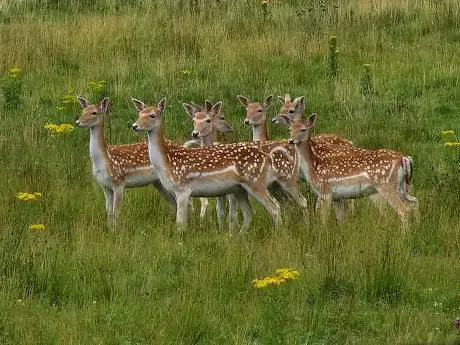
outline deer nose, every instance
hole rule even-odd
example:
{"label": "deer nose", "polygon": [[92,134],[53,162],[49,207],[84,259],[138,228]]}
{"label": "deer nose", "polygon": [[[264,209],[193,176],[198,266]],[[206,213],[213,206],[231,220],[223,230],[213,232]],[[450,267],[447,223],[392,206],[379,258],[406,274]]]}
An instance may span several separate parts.
{"label": "deer nose", "polygon": [[245,119],[244,122],[246,125],[249,125],[250,123],[249,119]]}
{"label": "deer nose", "polygon": [[278,124],[276,123],[278,123],[278,119],[276,117],[272,119],[272,123]]}
{"label": "deer nose", "polygon": [[137,124],[133,124],[132,127],[132,128],[135,132],[137,130],[139,126]]}
{"label": "deer nose", "polygon": [[294,144],[295,140],[293,138],[289,138],[291,139],[288,139],[288,141],[290,144]]}
{"label": "deer nose", "polygon": [[192,131],[192,136],[196,138],[197,138],[199,133],[194,131],[193,133]]}
{"label": "deer nose", "polygon": [[80,126],[80,120],[76,120],[75,123],[77,126]]}

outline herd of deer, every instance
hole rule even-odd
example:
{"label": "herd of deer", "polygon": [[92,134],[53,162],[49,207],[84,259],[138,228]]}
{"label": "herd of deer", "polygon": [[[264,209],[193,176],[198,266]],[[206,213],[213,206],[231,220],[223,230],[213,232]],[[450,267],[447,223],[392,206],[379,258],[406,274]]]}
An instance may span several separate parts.
{"label": "herd of deer", "polygon": [[252,209],[248,199],[250,195],[263,205],[279,226],[281,219],[280,206],[266,188],[275,183],[302,208],[304,216],[308,218],[307,201],[299,192],[298,185],[299,179],[306,181],[317,196],[316,208],[320,210],[324,225],[331,205],[335,207],[337,219],[343,219],[349,207],[348,200],[367,196],[381,210],[384,200],[396,211],[403,224],[407,224],[411,209],[418,218],[418,203],[416,198],[410,195],[412,172],[412,159],[400,152],[388,149],[369,150],[354,146],[351,141],[333,134],[310,135],[310,129],[316,124],[317,114],[312,114],[304,120],[305,100],[303,96],[291,100],[289,94],[278,98],[282,105],[279,113],[271,122],[289,126],[290,140],[269,140],[267,111],[272,102],[272,95],[265,98],[263,102],[252,102],[244,96],[237,97],[246,110],[245,124],[252,127],[253,141],[224,144],[215,143],[216,132],[232,132],[232,127],[226,122],[222,110],[222,101],[214,104],[207,100],[202,107],[192,102],[183,104],[186,113],[193,122],[193,137],[200,141],[191,140],[183,144],[174,143],[164,137],[163,120],[167,102],[164,98],[155,106],[149,106],[136,99],[131,99],[138,112],[138,120],[131,125],[134,131],[147,133],[147,141],[123,145],[108,145],[104,136],[104,117],[107,111],[109,99],[105,98],[95,105],[80,97],[76,97],[84,110],[75,125],[90,128],[90,153],[93,175],[104,190],[108,222],[113,225],[125,189],[153,184],[170,204],[176,207],[176,223],[183,230],[186,226],[191,197],[200,197],[201,205],[200,216],[204,218],[208,204],[206,197],[217,197],[216,211],[219,228],[223,223],[226,197],[229,204],[228,218],[231,228],[236,227],[238,208],[242,211],[243,219],[241,230],[247,230],[252,221]]}

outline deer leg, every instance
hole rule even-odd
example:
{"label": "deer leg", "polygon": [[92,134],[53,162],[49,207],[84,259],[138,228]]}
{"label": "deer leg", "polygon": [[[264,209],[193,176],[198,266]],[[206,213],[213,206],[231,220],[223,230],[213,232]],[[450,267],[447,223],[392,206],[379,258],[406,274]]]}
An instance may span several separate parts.
{"label": "deer leg", "polygon": [[333,200],[332,203],[334,207],[335,211],[336,219],[337,221],[341,222],[345,220],[348,209],[347,200],[341,199],[343,200]]}
{"label": "deer leg", "polygon": [[115,219],[116,219],[122,199],[124,190],[123,186],[116,186],[113,190],[113,214]]}
{"label": "deer leg", "polygon": [[327,194],[322,194],[321,197],[321,209],[320,207],[322,225],[325,226],[327,223],[327,221],[331,204],[332,203],[332,199],[331,195]]}
{"label": "deer leg", "polygon": [[371,202],[377,209],[380,215],[383,215],[384,213],[384,201],[385,201],[380,194],[371,194],[373,195],[369,195],[368,197]]}
{"label": "deer leg", "polygon": [[388,203],[396,212],[400,218],[404,228],[406,227],[408,222],[408,213],[407,215],[408,208],[404,201],[403,201],[396,187],[394,191],[386,187],[382,186],[377,188],[376,188],[378,192]]}
{"label": "deer leg", "polygon": [[205,216],[207,210],[208,204],[209,202],[207,198],[200,198],[200,217],[202,220]]}
{"label": "deer leg", "polygon": [[[245,190],[241,190],[233,195],[234,200],[240,208],[242,212],[243,216],[243,222],[242,226],[240,230],[241,232],[245,232],[248,230],[252,220],[252,209],[250,203],[249,204],[248,194]],[[236,206],[235,208],[235,216],[236,214]]]}
{"label": "deer leg", "polygon": [[159,180],[157,180],[153,182],[153,185],[168,202],[173,208],[176,208],[176,200],[173,194],[166,190],[163,186]]}
{"label": "deer leg", "polygon": [[279,183],[285,192],[301,207],[304,219],[308,224],[308,203],[305,197],[300,194],[296,181],[295,183],[291,183],[279,182]]}
{"label": "deer leg", "polygon": [[216,202],[216,213],[218,225],[219,229],[221,230],[223,226],[223,219],[225,215],[224,209],[225,205],[225,197],[223,196],[219,196],[221,197],[217,197]]}
{"label": "deer leg", "polygon": [[115,221],[113,211],[113,198],[114,200],[113,190],[107,187],[103,186],[103,188],[105,199],[105,206],[107,218],[107,221],[108,225],[113,225]]}
{"label": "deer leg", "polygon": [[237,224],[237,212],[239,201],[236,195],[234,194],[230,194],[229,196],[228,194],[229,209],[228,218],[231,232],[233,230]]}
{"label": "deer leg", "polygon": [[191,189],[187,189],[189,190],[176,191],[175,196],[176,196],[177,204],[176,218],[176,222],[178,229],[178,230],[185,231],[187,226],[187,217],[188,205],[191,193]]}
{"label": "deer leg", "polygon": [[274,219],[275,225],[277,227],[279,227],[281,223],[281,213],[280,206],[276,200],[270,196],[265,186],[247,185],[243,185],[247,192],[254,197],[257,201],[261,203]]}

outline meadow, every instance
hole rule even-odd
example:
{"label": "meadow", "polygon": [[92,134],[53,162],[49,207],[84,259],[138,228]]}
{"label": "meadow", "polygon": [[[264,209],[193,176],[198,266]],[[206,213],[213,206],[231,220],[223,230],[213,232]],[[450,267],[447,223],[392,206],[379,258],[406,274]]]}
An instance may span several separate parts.
{"label": "meadow", "polygon": [[[175,344],[309,345],[314,344],[460,344],[460,290],[459,145],[460,136],[460,3],[448,0],[303,0],[213,0],[128,0],[13,0],[0,3],[0,344],[118,344],[122,345]],[[276,230],[268,214],[254,201],[254,224],[247,235],[217,231],[213,206],[203,224],[195,211],[186,235],[176,233],[173,210],[152,187],[126,190],[116,229],[107,229],[103,193],[91,175],[88,129],[73,128],[53,135],[47,124],[73,123],[82,110],[74,98],[78,94],[94,102],[105,96],[111,97],[105,135],[111,144],[134,142],[144,139],[129,128],[138,115],[130,100],[131,96],[153,105],[165,96],[169,105],[164,118],[167,137],[181,143],[191,137],[192,125],[181,106],[185,101],[222,100],[225,116],[235,131],[218,139],[224,142],[251,140],[250,129],[243,124],[245,112],[237,100],[238,93],[257,101],[270,94],[307,97],[307,112],[319,113],[315,133],[337,133],[366,148],[392,148],[414,157],[414,193],[420,202],[421,221],[402,231],[397,216],[388,208],[383,216],[366,200],[357,200],[355,213],[344,223],[337,223],[331,214],[327,228],[322,227],[314,208],[314,197],[304,183],[301,190],[310,203],[310,225],[303,224],[298,208],[283,202],[283,227]],[[293,269],[292,279],[269,286],[255,286],[253,280],[272,275],[279,268]],[[288,138],[287,128],[269,125],[272,138]],[[35,201],[18,198],[19,192],[38,193]],[[275,116],[280,105],[273,104],[269,116]]]}

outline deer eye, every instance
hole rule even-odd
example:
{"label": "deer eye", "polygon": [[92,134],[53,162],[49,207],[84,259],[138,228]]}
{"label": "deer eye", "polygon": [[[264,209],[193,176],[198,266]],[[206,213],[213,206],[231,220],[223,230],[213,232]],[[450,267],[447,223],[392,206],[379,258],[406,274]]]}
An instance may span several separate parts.
{"label": "deer eye", "polygon": [[293,114],[295,112],[293,111],[295,110],[291,109],[290,108],[289,113]]}
{"label": "deer eye", "polygon": [[207,119],[206,122],[209,123],[212,121],[209,119]]}
{"label": "deer eye", "polygon": [[306,128],[303,128],[299,131],[303,132],[306,132]]}

